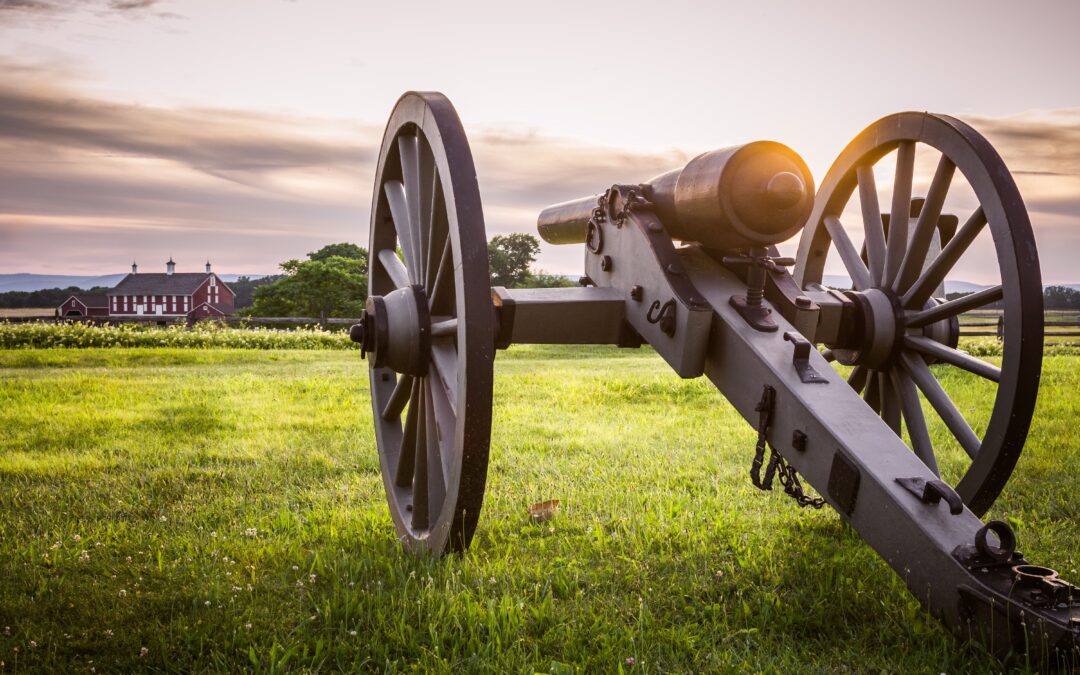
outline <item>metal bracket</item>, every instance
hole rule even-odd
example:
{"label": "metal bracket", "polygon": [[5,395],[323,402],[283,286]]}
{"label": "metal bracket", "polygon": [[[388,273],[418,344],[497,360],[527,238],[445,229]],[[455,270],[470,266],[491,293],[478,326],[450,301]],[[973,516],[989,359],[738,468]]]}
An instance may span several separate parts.
{"label": "metal bracket", "polygon": [[948,503],[950,512],[954,516],[962,513],[964,508],[963,501],[953,488],[941,480],[935,479],[927,480],[920,477],[912,477],[910,478],[897,478],[896,482],[913,494],[923,503],[930,504],[938,504],[943,498]]}
{"label": "metal bracket", "polygon": [[859,470],[840,452],[835,452],[831,467],[827,487],[827,491],[832,498],[837,509],[848,516],[852,515],[856,505],[861,477]]}
{"label": "metal bracket", "polygon": [[771,316],[772,310],[760,304],[756,305],[749,303],[746,296],[730,296],[729,303],[753,329],[763,332],[774,332],[779,329],[775,321]]}
{"label": "metal bracket", "polygon": [[793,342],[793,364],[800,379],[803,383],[816,384],[828,384],[828,380],[819,374],[809,363],[809,356],[812,344],[797,332],[788,331],[783,334],[784,340]]}
{"label": "metal bracket", "polygon": [[676,329],[675,315],[676,309],[675,299],[671,299],[662,305],[659,300],[655,300],[650,307],[646,315],[646,320],[652,324],[658,324],[662,331],[669,336],[673,336]]}

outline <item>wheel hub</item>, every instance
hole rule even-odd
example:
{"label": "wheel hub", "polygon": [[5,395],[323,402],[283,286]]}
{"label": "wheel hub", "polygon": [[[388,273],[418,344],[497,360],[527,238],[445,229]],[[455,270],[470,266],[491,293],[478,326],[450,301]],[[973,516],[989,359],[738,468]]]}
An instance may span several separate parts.
{"label": "wheel hub", "polygon": [[420,285],[397,289],[385,296],[374,295],[369,297],[360,322],[351,328],[350,336],[353,341],[360,343],[363,354],[370,353],[374,367],[387,367],[397,372],[420,377],[427,375],[431,349],[431,321],[426,292]]}
{"label": "wheel hub", "polygon": [[891,290],[880,288],[872,288],[862,292],[852,292],[848,294],[859,308],[862,319],[861,342],[857,349],[856,363],[874,369],[880,369],[893,359],[903,336],[904,326],[902,310],[899,300]]}
{"label": "wheel hub", "polygon": [[[907,321],[898,295],[889,288],[872,288],[862,292],[850,291],[845,294],[858,306],[862,329],[856,332],[859,342],[848,348],[833,350],[838,360],[846,365],[860,365],[876,370],[887,369],[892,365],[903,346],[904,336],[908,333],[927,337],[951,348],[957,347],[959,335],[959,322],[955,316],[929,324],[922,328],[914,329],[907,328]],[[930,298],[922,309],[928,309],[940,304],[941,300]]]}

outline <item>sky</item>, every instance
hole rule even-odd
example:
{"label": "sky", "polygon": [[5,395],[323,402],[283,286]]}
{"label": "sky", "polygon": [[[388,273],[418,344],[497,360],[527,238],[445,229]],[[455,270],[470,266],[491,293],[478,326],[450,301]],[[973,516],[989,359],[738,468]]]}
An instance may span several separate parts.
{"label": "sky", "polygon": [[[818,181],[850,138],[876,119],[904,109],[948,113],[969,122],[992,141],[1017,180],[1035,228],[1045,284],[1080,281],[1080,73],[1080,3],[1069,0],[1037,2],[888,0],[717,2],[388,2],[293,0],[0,0],[0,273],[102,274],[126,271],[133,258],[148,272],[173,256],[180,271],[198,271],[208,257],[220,273],[273,274],[279,263],[340,240],[366,244],[373,176],[385,121],[399,95],[411,89],[443,91],[455,104],[473,146],[489,235],[535,231],[536,214],[551,203],[593,194],[616,182],[639,183],[704,151],[760,139],[781,141],[801,153]],[[543,245],[537,266],[552,273],[581,272],[584,248]],[[978,283],[991,281],[986,262],[975,255],[958,266],[954,277]],[[781,248],[794,253],[795,239]]]}

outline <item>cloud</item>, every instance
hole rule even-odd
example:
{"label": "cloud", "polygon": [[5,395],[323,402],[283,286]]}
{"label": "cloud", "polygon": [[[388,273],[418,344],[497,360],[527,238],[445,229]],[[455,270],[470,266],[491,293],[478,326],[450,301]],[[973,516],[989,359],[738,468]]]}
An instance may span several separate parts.
{"label": "cloud", "polygon": [[1010,168],[1014,175],[1034,175],[1080,177],[1080,108],[1049,111],[1034,111],[1012,116],[997,118],[966,115],[965,119],[987,137],[995,146],[1001,155],[1009,158]]}
{"label": "cloud", "polygon": [[140,19],[147,16],[169,19],[185,18],[176,12],[158,10],[169,0],[0,0],[0,15],[6,15],[6,20],[11,21],[37,22],[61,20],[69,16],[81,13],[89,13],[99,17],[120,16],[132,19]]}
{"label": "cloud", "polygon": [[[0,62],[5,78],[0,81],[0,271],[104,273],[120,269],[133,258],[201,261],[210,256],[221,270],[246,273],[273,272],[277,263],[335,241],[366,243],[373,175],[383,131],[383,121],[356,121],[205,107],[162,108],[105,100],[82,92],[70,65]],[[489,235],[514,231],[535,232],[535,217],[546,205],[598,193],[615,182],[640,182],[689,160],[681,151],[637,152],[549,136],[529,129],[469,129]],[[1037,229],[1048,280],[1076,281],[1070,256],[1077,250],[1068,231],[1080,229],[1080,109],[1001,118],[965,118],[997,145],[1015,173]],[[582,247],[545,247],[538,264],[553,271],[570,273],[581,270]]]}
{"label": "cloud", "polygon": [[[191,249],[196,259],[209,254],[240,271],[272,271],[277,262],[337,240],[366,242],[369,204],[383,126],[341,120],[207,108],[160,108],[113,102],[88,96],[69,84],[66,72],[60,66],[14,66],[0,88],[0,269],[80,268],[95,271],[117,263],[82,253],[92,239],[94,251],[116,249],[115,259],[123,261],[172,237],[168,247],[173,253]],[[526,132],[484,130],[470,134],[490,232],[533,231],[536,213],[547,204],[594,193],[615,182],[639,181],[686,160],[680,153],[634,154]]]}

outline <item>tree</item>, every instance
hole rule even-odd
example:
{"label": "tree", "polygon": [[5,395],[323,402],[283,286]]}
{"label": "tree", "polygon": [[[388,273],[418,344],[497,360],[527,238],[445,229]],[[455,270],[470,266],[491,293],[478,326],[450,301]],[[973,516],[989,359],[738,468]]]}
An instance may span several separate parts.
{"label": "tree", "polygon": [[234,281],[227,284],[231,288],[235,294],[234,305],[237,310],[243,309],[249,307],[253,304],[255,288],[270,284],[281,278],[280,275],[271,275],[253,279],[247,276],[240,276]]}
{"label": "tree", "polygon": [[94,287],[87,289],[71,286],[66,288],[41,289],[33,291],[9,291],[0,293],[0,308],[51,308],[59,305],[71,295],[102,295],[111,289],[107,287]]}
{"label": "tree", "polygon": [[1044,309],[1053,310],[1076,309],[1080,308],[1080,292],[1072,288],[1065,286],[1048,286],[1044,292]]}
{"label": "tree", "polygon": [[549,274],[541,270],[534,272],[531,271],[519,287],[524,288],[551,288],[574,287],[578,285],[574,280],[561,275]]}
{"label": "tree", "polygon": [[308,253],[308,259],[315,261],[322,261],[334,256],[357,260],[367,260],[367,251],[355,244],[346,242],[329,244],[314,252]]}
{"label": "tree", "polygon": [[330,245],[308,255],[308,260],[289,259],[280,265],[283,275],[272,283],[254,289],[254,303],[249,314],[256,316],[358,317],[363,309],[367,293],[367,251],[352,244],[343,243]]}
{"label": "tree", "polygon": [[488,244],[489,262],[492,286],[516,287],[521,285],[529,275],[529,267],[534,262],[539,251],[539,242],[533,235],[521,233],[513,233],[506,235],[498,235],[492,238]]}

